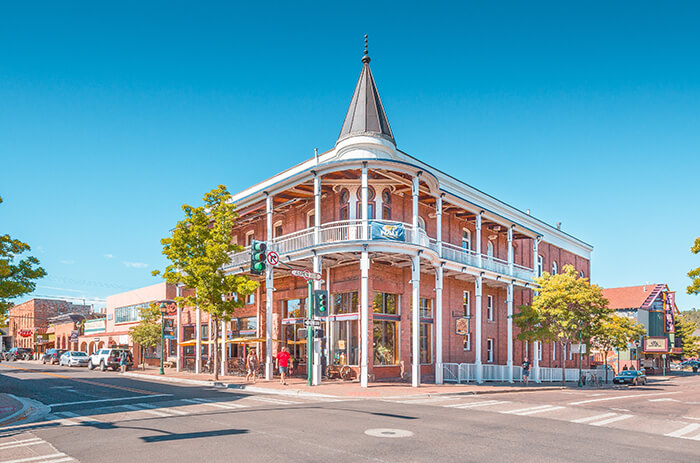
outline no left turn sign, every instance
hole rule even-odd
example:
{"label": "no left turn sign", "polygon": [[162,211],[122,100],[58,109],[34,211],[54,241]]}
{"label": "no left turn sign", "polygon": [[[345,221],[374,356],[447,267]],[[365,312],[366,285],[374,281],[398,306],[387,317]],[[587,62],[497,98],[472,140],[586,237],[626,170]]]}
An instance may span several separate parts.
{"label": "no left turn sign", "polygon": [[267,261],[269,265],[274,266],[278,265],[279,261],[279,255],[274,251],[269,251],[267,254]]}

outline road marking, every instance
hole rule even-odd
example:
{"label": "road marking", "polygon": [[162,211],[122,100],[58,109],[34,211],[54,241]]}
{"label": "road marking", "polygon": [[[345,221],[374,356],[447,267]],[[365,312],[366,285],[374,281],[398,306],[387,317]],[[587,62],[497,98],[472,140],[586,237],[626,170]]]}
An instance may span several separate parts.
{"label": "road marking", "polygon": [[[75,413],[67,411],[62,412],[58,412],[55,414],[63,417],[79,421],[79,422],[92,423],[101,423],[103,422],[93,417],[83,416],[85,415],[79,415]],[[5,462],[0,462],[1,463],[7,463]],[[78,424],[80,423],[75,423]]]}
{"label": "road marking", "polygon": [[67,402],[61,403],[47,404],[47,406],[52,407],[57,407],[71,405],[85,404],[96,403],[109,402],[139,399],[161,397],[171,397],[173,394],[150,394],[148,395],[134,396],[118,398],[102,399],[98,399],[82,401]]}
{"label": "road marking", "polygon": [[443,406],[446,407],[464,409],[480,407],[485,406],[500,405],[498,404],[511,403],[508,401],[502,401],[493,400],[489,401],[472,403],[453,404],[445,405]]}
{"label": "road marking", "polygon": [[181,399],[181,401],[199,405],[207,405],[215,407],[228,409],[241,408],[247,408],[247,406],[238,404],[213,402],[213,401],[205,399]]}
{"label": "road marking", "polygon": [[634,417],[633,416],[635,415],[619,415],[619,416],[611,418],[596,422],[590,423],[589,424],[593,426],[601,426]]}
{"label": "road marking", "polygon": [[[7,460],[0,463],[14,463],[35,462],[38,460],[44,460],[51,459],[59,457],[67,457],[66,453],[54,453],[56,454],[45,455],[33,457],[19,459],[11,460]],[[60,460],[63,461],[68,461],[66,460]],[[54,460],[49,460],[52,461]]]}
{"label": "road marking", "polygon": [[692,423],[676,431],[669,433],[665,434],[665,436],[672,437],[682,437],[686,434],[690,433],[698,429],[700,429],[700,424]]}
{"label": "road marking", "polygon": [[615,413],[607,413],[599,415],[591,416],[574,420],[569,421],[575,423],[586,423],[586,422],[599,420],[618,415]]}
{"label": "road marking", "polygon": [[671,398],[660,398],[656,399],[648,399],[649,402],[680,402],[679,400]]}
{"label": "road marking", "polygon": [[514,413],[517,415],[522,416],[535,414],[540,413],[549,412],[557,410],[564,408],[563,406],[551,406],[548,408],[535,410],[523,412],[521,413]]}
{"label": "road marking", "polygon": [[248,398],[251,400],[265,402],[274,404],[287,405],[296,404],[300,404],[300,402],[290,401],[286,400],[276,399],[264,397],[257,397],[249,396]]}
{"label": "road marking", "polygon": [[597,399],[591,399],[569,403],[568,405],[578,405],[595,402],[613,400],[629,398],[636,398],[640,397],[661,395],[676,394],[681,392],[677,391],[675,392],[649,393],[650,394],[636,394],[623,396],[619,396],[609,397]]}
{"label": "road marking", "polygon": [[385,401],[389,402],[407,404],[425,404],[432,403],[441,402],[449,400],[454,400],[454,397],[444,396],[438,396],[440,397],[421,398],[401,400],[396,400],[394,401],[388,400]]}
{"label": "road marking", "polygon": [[71,457],[67,457],[66,458],[54,459],[41,461],[36,463],[60,463],[72,461],[77,461],[73,458]]}
{"label": "road marking", "polygon": [[629,409],[619,408],[615,408],[611,407],[610,410],[626,412],[630,412],[630,410]]}
{"label": "road marking", "polygon": [[119,406],[128,410],[141,412],[161,417],[172,417],[174,416],[166,413],[137,406],[136,405],[125,404]]}
{"label": "road marking", "polygon": [[501,412],[501,413],[510,414],[517,414],[523,412],[531,411],[533,410],[544,409],[552,407],[551,405],[541,405],[543,406],[538,406],[519,409]]}
{"label": "road marking", "polygon": [[27,439],[16,441],[7,442],[0,444],[0,450],[11,448],[27,446],[41,444],[45,443],[42,439],[36,438],[31,439]]}
{"label": "road marking", "polygon": [[682,417],[685,419],[696,420],[700,421],[700,418],[687,416]]}
{"label": "road marking", "polygon": [[[172,408],[167,408],[167,409],[164,413],[172,413],[178,415],[189,415],[189,413],[185,411],[179,410]],[[153,410],[160,409],[160,407],[158,407],[152,404],[146,403],[139,403],[134,405]]]}

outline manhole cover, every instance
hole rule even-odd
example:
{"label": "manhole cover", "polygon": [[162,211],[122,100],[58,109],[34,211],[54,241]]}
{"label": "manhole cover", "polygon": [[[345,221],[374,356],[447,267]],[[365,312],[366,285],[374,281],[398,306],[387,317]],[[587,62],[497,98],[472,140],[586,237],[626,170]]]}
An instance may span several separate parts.
{"label": "manhole cover", "polygon": [[413,436],[413,432],[406,430],[397,429],[381,428],[375,429],[369,429],[365,431],[365,434],[376,437],[392,438],[396,438],[407,437]]}

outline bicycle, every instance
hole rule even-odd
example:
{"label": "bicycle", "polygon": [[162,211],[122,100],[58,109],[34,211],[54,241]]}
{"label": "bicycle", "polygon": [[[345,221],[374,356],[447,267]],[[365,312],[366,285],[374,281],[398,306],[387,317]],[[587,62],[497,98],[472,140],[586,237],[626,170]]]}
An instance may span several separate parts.
{"label": "bicycle", "polygon": [[593,374],[587,373],[586,376],[586,383],[591,384],[591,386],[598,387],[602,387],[602,380],[600,376]]}

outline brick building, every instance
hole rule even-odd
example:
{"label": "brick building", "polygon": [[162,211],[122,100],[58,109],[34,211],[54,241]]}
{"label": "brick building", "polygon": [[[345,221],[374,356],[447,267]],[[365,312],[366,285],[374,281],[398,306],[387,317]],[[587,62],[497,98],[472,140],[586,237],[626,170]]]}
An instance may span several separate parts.
{"label": "brick building", "polygon": [[17,347],[28,347],[41,354],[48,348],[54,347],[54,338],[46,332],[51,319],[59,315],[73,313],[86,315],[92,311],[91,306],[74,304],[65,300],[43,299],[32,299],[23,303],[16,305],[9,309],[9,332],[12,337],[12,346]]}
{"label": "brick building", "polygon": [[[411,378],[413,385],[419,385],[421,376],[439,383],[453,379],[459,369],[471,380],[481,381],[518,379],[523,356],[533,359],[535,380],[542,368],[578,365],[578,355],[561,351],[561,346],[519,342],[511,317],[518,305],[531,303],[533,278],[545,271],[554,273],[571,263],[582,277],[589,277],[591,246],[576,238],[482,192],[398,149],[365,54],[361,72],[335,147],[233,196],[240,218],[232,240],[246,248],[233,256],[225,270],[233,274],[249,272],[251,240],[264,240],[286,265],[268,267],[259,291],[233,316],[259,331],[267,340],[262,351],[268,379],[272,373],[272,356],[279,350],[278,339],[305,365],[307,341],[298,334],[305,318],[308,290],[305,280],[291,275],[289,267],[322,273],[324,283],[316,282],[314,288],[329,290],[330,314],[322,319],[324,330],[322,353],[325,364],[350,365],[364,386],[373,378]],[[457,321],[469,317],[470,335],[456,334]]]}

